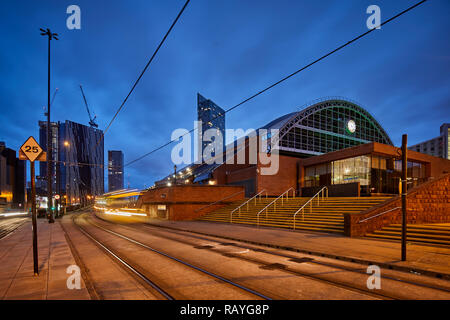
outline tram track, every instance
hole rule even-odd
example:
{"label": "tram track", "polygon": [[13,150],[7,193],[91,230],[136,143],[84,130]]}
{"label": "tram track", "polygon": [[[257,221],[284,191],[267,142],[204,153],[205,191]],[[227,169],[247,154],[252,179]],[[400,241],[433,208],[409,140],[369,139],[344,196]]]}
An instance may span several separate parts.
{"label": "tram track", "polygon": [[[280,267],[277,263],[272,263],[262,260],[245,257],[241,255],[235,255],[224,252],[218,252],[207,247],[203,248],[195,243],[190,243],[187,241],[178,239],[174,239],[171,237],[159,234],[155,236],[165,239],[178,242],[178,243],[191,246],[195,248],[211,250],[221,254],[227,257],[238,259],[256,265],[261,269],[274,270],[280,271],[280,272],[310,280],[327,286],[331,286],[367,296],[375,299],[392,300],[397,298],[391,296],[382,294],[367,290],[364,290],[344,283],[333,281],[310,274],[299,272],[290,268],[284,268],[284,266]],[[108,223],[128,229],[130,231],[136,231],[136,229],[134,228],[97,218],[104,222]],[[123,236],[122,234],[109,230],[111,232]],[[135,242],[137,240],[131,239]]]}
{"label": "tram track", "polygon": [[[157,230],[164,233],[175,234],[201,240],[214,242],[219,245],[233,246],[233,247],[255,251],[255,246],[250,246],[241,244],[237,241],[227,242],[215,239],[211,236],[202,236],[185,231],[179,231],[171,230],[170,232],[154,226],[142,225],[145,229]],[[345,271],[353,272],[366,275],[366,268],[364,267],[356,268],[358,267],[349,267],[342,265],[322,261],[312,258],[306,258],[305,262],[312,264],[333,268]],[[448,293],[450,293],[450,284],[448,288],[439,287],[423,283],[393,277],[384,275],[382,279],[387,279],[421,287],[437,290]],[[256,252],[264,253],[270,255],[288,259],[298,259],[297,256],[271,250],[261,249],[256,249]],[[178,241],[165,235],[160,235],[163,237]],[[220,239],[220,236],[215,237]]]}
{"label": "tram track", "polygon": [[30,219],[28,218],[6,218],[0,220],[0,239],[2,239],[6,237],[12,233],[17,229],[20,227]]}
{"label": "tram track", "polygon": [[[271,251],[241,244],[236,241],[230,242],[224,242],[220,236],[215,237],[211,236],[201,236],[193,234],[188,231],[165,230],[156,226],[140,225],[127,226],[106,220],[107,223],[115,224],[128,229],[143,229],[152,230],[152,235],[169,240],[191,245],[191,246],[220,253],[226,256],[249,262],[270,268],[271,266],[284,272],[288,273],[333,285],[350,290],[366,294],[379,299],[406,299],[403,294],[398,295],[386,292],[382,290],[372,290],[364,286],[359,286],[349,285],[348,281],[339,281],[331,280],[327,275],[323,275],[312,272],[299,271],[294,267],[288,267],[284,265],[276,263],[271,263],[265,260],[247,256],[240,253],[235,254],[216,248],[219,247],[233,247],[278,257],[288,259],[291,261],[328,268],[332,268],[333,271],[326,273],[339,272],[348,272],[357,274],[360,277],[370,277],[367,273],[367,267],[361,266],[356,268],[328,262],[320,261],[313,258],[300,259],[296,256],[280,252]],[[413,281],[405,279],[410,274],[405,274],[403,279],[396,276],[383,275],[382,280],[391,282],[391,286],[412,286],[421,289],[425,289],[434,290],[446,294],[450,294],[450,288],[440,287],[420,282]],[[186,237],[198,240],[207,241],[217,245],[200,247],[198,243],[187,241]],[[173,236],[174,234],[185,238],[183,239],[178,239]],[[389,272],[394,273],[392,270],[385,270]]]}
{"label": "tram track", "polygon": [[159,293],[164,299],[171,300],[175,300],[174,295],[170,293],[160,285],[148,277],[142,269],[126,259],[125,257],[101,241],[84,227],[80,225],[77,221],[82,215],[84,221],[93,227],[108,233],[140,247],[144,248],[150,251],[180,264],[215,280],[243,291],[247,294],[253,295],[253,299],[258,298],[258,299],[271,300],[271,298],[263,294],[211,272],[187,262],[172,256],[164,252],[155,249],[145,244],[105,228],[85,218],[83,214],[73,218],[74,224],[79,228],[81,232],[103,250],[109,254],[112,258],[137,277]]}

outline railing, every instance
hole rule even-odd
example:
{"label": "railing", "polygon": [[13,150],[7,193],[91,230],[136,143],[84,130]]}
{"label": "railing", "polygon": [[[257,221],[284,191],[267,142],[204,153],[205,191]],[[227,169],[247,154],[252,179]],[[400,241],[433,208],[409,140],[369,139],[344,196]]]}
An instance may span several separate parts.
{"label": "railing", "polygon": [[[304,221],[304,215],[306,206],[309,204],[310,206],[310,213],[312,213],[312,208],[313,200],[316,199],[317,199],[317,203],[319,206],[320,202],[320,196],[322,196],[322,201],[325,197],[328,198],[328,188],[325,186],[322,188],[312,197],[300,208],[294,213],[294,220],[293,227],[295,230],[296,226],[296,217],[298,213],[302,212],[302,218]],[[325,194],[325,190],[326,192],[326,197]]]}
{"label": "railing", "polygon": [[213,203],[211,203],[198,209],[194,210],[194,212],[197,212],[202,210],[208,207],[216,204],[233,197],[241,193],[245,192],[245,190],[241,190],[243,191],[240,191],[224,198],[217,201]]}
{"label": "railing", "polygon": [[248,206],[250,202],[250,201],[255,200],[255,204],[256,206],[256,201],[258,196],[260,200],[261,198],[262,193],[265,193],[265,197],[267,198],[267,191],[265,190],[263,190],[251,198],[246,201],[242,204],[233,210],[231,211],[230,216],[230,223],[232,223],[233,212],[238,211],[240,216],[240,211],[242,206],[247,205],[247,209],[248,211]]}
{"label": "railing", "polygon": [[393,208],[389,210],[383,212],[370,217],[359,221],[358,223],[362,223],[372,219],[376,217],[380,216],[392,211],[399,209],[401,209],[401,207],[396,207],[394,208]]}
{"label": "railing", "polygon": [[274,206],[274,212],[276,209],[276,203],[280,198],[282,202],[282,206],[284,203],[284,197],[286,197],[286,201],[288,201],[289,196],[289,192],[292,191],[292,198],[296,197],[295,196],[295,189],[292,187],[291,187],[266,206],[257,213],[257,224],[259,227],[259,215],[264,211],[266,211],[266,219],[267,217],[268,208],[273,204]]}

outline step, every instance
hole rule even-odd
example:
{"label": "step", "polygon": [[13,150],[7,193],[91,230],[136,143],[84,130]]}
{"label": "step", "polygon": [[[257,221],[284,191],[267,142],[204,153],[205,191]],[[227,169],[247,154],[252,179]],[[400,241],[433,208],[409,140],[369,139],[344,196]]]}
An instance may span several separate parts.
{"label": "step", "polygon": [[[299,225],[296,229],[316,231],[330,232],[337,233],[343,233],[343,230],[342,230],[335,228],[336,229],[330,228],[313,227],[305,226],[301,226]],[[263,226],[277,227],[293,229],[293,226],[282,225],[276,224],[271,224],[261,223],[258,225]],[[237,222],[237,224],[244,224],[257,225],[253,223],[242,222]]]}
{"label": "step", "polygon": [[[336,221],[343,222],[345,218],[341,217],[329,217],[325,216],[307,215],[303,216],[301,215],[297,215],[295,220],[301,220],[303,219],[307,220],[330,221]],[[260,214],[259,219],[266,219],[289,220],[293,220],[295,216],[291,215],[287,216],[273,215],[261,215]],[[258,219],[258,215],[233,215],[232,219]],[[231,219],[230,215],[213,215],[209,216],[202,216],[205,218],[226,218]]]}
{"label": "step", "polygon": [[[344,226],[343,224],[335,223],[322,223],[303,221],[297,221],[296,224],[298,226],[310,226],[319,227],[330,228],[338,230],[343,230]],[[278,220],[271,221],[261,220],[260,219],[259,224],[267,224],[285,226],[293,226],[293,221],[276,221]],[[233,223],[237,223],[258,224],[258,222],[254,220],[238,219],[240,220],[233,220]],[[203,219],[203,221],[230,222],[229,220],[225,219]]]}
{"label": "step", "polygon": [[[431,230],[435,230],[450,231],[450,224],[419,224],[421,225],[408,224],[407,227],[409,229],[416,229]],[[388,226],[391,227],[401,228],[403,226],[400,224],[392,224]]]}
{"label": "step", "polygon": [[[445,235],[449,237],[450,237],[450,228],[449,230],[441,229],[443,230],[429,228],[431,229],[413,228],[408,226],[407,228],[407,232],[410,233],[416,233],[432,235]],[[390,226],[382,228],[383,231],[400,232],[401,232],[401,227],[395,227]]]}
{"label": "step", "polygon": [[[339,220],[343,220],[344,216],[341,214],[332,215],[324,214],[304,214],[298,213],[296,217],[299,218],[305,217],[306,218],[316,218],[320,219]],[[258,216],[263,217],[268,217],[281,218],[286,219],[295,217],[293,213],[270,213],[266,214],[262,213]],[[233,218],[246,217],[257,217],[257,213],[251,214],[253,213],[242,213],[240,214],[233,214],[232,216]],[[231,217],[231,215],[226,213],[222,214],[223,213],[212,214],[205,215],[202,217]]]}
{"label": "step", "polygon": [[[450,241],[450,236],[442,235],[434,235],[412,232],[407,231],[407,237],[421,238],[426,239],[430,239],[441,240]],[[373,232],[373,234],[378,235],[389,235],[401,237],[401,232],[389,231],[383,229],[381,230],[377,230]]]}
{"label": "step", "polygon": [[[407,241],[412,242],[417,242],[435,244],[439,244],[450,245],[450,241],[439,240],[427,239],[411,237],[407,236]],[[369,238],[385,239],[390,240],[401,240],[401,236],[395,236],[383,235],[373,234],[369,233],[364,237]]]}

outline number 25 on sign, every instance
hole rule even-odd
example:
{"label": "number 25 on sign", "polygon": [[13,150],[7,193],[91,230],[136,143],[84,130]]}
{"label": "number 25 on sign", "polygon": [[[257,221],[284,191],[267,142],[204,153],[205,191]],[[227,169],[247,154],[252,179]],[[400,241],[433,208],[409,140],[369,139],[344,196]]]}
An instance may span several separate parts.
{"label": "number 25 on sign", "polygon": [[45,153],[43,150],[33,137],[29,137],[19,150],[19,159],[24,160],[28,160],[32,162],[36,160],[40,161],[44,161],[46,160]]}

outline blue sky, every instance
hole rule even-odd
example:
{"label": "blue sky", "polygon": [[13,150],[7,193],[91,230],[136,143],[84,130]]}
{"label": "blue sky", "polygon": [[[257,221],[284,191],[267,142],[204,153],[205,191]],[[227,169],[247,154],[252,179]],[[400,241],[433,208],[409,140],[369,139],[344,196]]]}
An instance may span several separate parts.
{"label": "blue sky", "polygon": [[[380,7],[383,21],[418,1],[409,0],[273,1],[237,0],[192,0],[180,20],[105,137],[105,149],[123,150],[126,163],[168,141],[173,130],[177,128],[192,129],[196,114],[196,93],[200,93],[225,109],[230,107],[293,71],[367,30],[366,23],[366,8],[373,3]],[[72,1],[53,0],[27,1],[3,0],[0,5],[1,44],[0,57],[0,104],[1,112],[0,139],[16,151],[29,135],[38,136],[38,121],[43,119],[47,96],[47,42],[39,33],[39,27],[47,27],[60,34],[60,40],[52,43],[52,90],[60,88],[53,105],[52,120],[70,120],[87,125],[88,119],[78,85],[82,83],[89,103],[96,115],[101,129],[107,125],[183,4],[184,0]],[[410,145],[437,136],[441,123],[450,122],[450,43],[448,39],[450,2],[446,0],[431,0],[402,17],[230,113],[226,117],[227,128],[257,128],[284,114],[294,111],[309,101],[326,96],[343,96],[360,102],[384,127],[396,145],[400,145],[402,133],[408,133]],[[143,188],[172,170],[169,147],[125,168],[126,179],[132,187]],[[66,7],[76,3],[81,9],[81,30],[66,29]]]}

